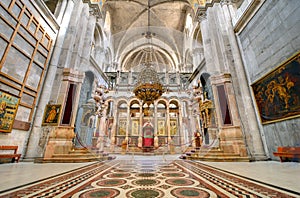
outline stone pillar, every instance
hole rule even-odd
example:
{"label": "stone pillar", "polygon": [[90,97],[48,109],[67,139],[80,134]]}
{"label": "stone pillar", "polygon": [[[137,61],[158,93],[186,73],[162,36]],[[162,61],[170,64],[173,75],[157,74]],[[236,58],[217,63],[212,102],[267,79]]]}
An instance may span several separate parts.
{"label": "stone pillar", "polygon": [[130,114],[130,107],[131,106],[127,105],[127,120],[126,131],[125,142],[126,140],[127,149],[126,149],[128,152],[128,148],[129,144],[128,146],[129,135],[130,123],[131,123]]}
{"label": "stone pillar", "polygon": [[[59,58],[62,51],[62,47],[65,40],[65,36],[71,19],[71,15],[74,8],[74,2],[69,0],[66,9],[64,13],[62,22],[60,25],[60,27],[52,54],[51,59],[49,63],[47,74],[44,83],[40,98],[36,112],[35,118],[30,136],[25,158],[29,158],[42,157],[43,155],[45,145],[39,145],[39,137],[43,132],[42,121],[45,107],[51,99],[56,104],[56,93],[54,95],[53,92],[56,92],[55,81],[55,78],[58,71],[59,62]],[[49,127],[51,131],[53,127]],[[55,97],[51,96],[55,95]],[[45,131],[49,131],[48,129]],[[47,136],[50,134],[46,134]]]}
{"label": "stone pillar", "polygon": [[[51,158],[55,154],[68,154],[71,150],[73,146],[73,139],[75,136],[74,127],[76,116],[77,111],[75,111],[78,107],[81,85],[83,81],[84,75],[83,73],[66,68],[63,73],[63,80],[60,91],[58,99],[58,104],[62,104],[62,112],[60,116],[60,122],[58,127],[54,127],[50,134],[44,154],[44,158]],[[73,106],[67,106],[71,104]]]}
{"label": "stone pillar", "polygon": [[172,150],[171,149],[171,145],[172,147],[173,142],[171,138],[170,129],[170,117],[169,112],[170,114],[169,107],[169,103],[166,104],[167,106],[166,114],[167,118],[167,124],[166,122],[167,129],[168,143],[168,151]]}
{"label": "stone pillar", "polygon": [[158,148],[159,144],[158,146],[158,140],[157,127],[158,129],[157,122],[158,124],[157,117],[157,104],[158,106],[157,101],[154,105],[154,124],[155,122],[154,127],[154,147],[157,148]]}
{"label": "stone pillar", "polygon": [[258,125],[258,120],[255,113],[255,106],[254,108],[251,92],[242,59],[239,46],[237,40],[237,38],[233,30],[231,18],[233,7],[232,3],[225,3],[222,5],[222,9],[226,18],[226,28],[232,53],[232,56],[234,60],[232,65],[230,68],[232,75],[233,87],[235,91],[236,95],[235,95],[237,102],[240,117],[243,121],[243,130],[245,134],[245,140],[247,143],[251,157],[255,160],[267,160],[266,153],[267,149],[264,149],[264,138],[260,132],[261,130]]}
{"label": "stone pillar", "polygon": [[140,104],[140,115],[139,119],[140,121],[139,132],[138,143],[138,147],[141,148],[142,146],[142,136],[143,122],[143,108],[142,104],[143,105],[141,101]]}
{"label": "stone pillar", "polygon": [[182,143],[185,143],[185,141],[183,133],[184,132],[183,125],[182,109],[182,105],[179,105],[179,110],[178,114],[179,120],[179,125],[180,127],[178,132],[179,132],[180,137],[181,151],[183,152],[185,149],[186,145]]}
{"label": "stone pillar", "polygon": [[237,106],[233,90],[231,79],[231,74],[224,74],[217,76],[212,76],[211,79],[213,93],[215,100],[215,105],[219,130],[220,148],[226,153],[238,154],[242,157],[248,156],[241,127]]}
{"label": "stone pillar", "polygon": [[111,149],[110,147],[111,152],[114,152],[116,139],[115,139],[117,127],[117,110],[118,112],[117,106],[117,102],[114,103],[114,104],[113,121],[111,132]]}

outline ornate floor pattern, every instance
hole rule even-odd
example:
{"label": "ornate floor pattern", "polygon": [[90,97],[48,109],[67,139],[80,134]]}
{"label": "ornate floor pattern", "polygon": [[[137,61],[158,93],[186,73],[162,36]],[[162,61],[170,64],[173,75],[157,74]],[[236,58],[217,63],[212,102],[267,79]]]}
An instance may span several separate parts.
{"label": "ornate floor pattern", "polygon": [[229,173],[198,162],[177,160],[173,161],[158,161],[132,160],[130,161],[116,160],[105,162],[98,162],[70,172],[52,177],[42,181],[26,185],[0,194],[0,198],[37,197],[50,198],[54,197],[89,198],[96,198],[94,197],[105,198],[115,197],[124,198],[161,198],[163,197],[170,198],[174,197],[179,198],[204,198],[209,197],[213,198],[226,197],[243,197],[247,198],[256,197],[273,197],[279,198],[300,197],[300,193],[287,190],[281,188],[258,182]]}

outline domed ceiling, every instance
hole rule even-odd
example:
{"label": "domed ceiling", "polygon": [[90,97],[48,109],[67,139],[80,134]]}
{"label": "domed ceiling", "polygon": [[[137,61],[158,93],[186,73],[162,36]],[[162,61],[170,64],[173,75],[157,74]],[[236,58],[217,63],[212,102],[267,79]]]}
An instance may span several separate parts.
{"label": "domed ceiling", "polygon": [[[110,15],[110,25],[114,43],[115,61],[121,65],[122,71],[138,71],[141,69],[139,65],[144,62],[151,61],[157,63],[157,71],[163,71],[167,70],[169,71],[176,70],[176,66],[182,62],[183,47],[185,24],[187,15],[194,16],[194,12],[190,3],[188,0],[148,0],[121,0],[107,0],[103,6],[103,10],[106,16]],[[147,32],[151,32],[151,36],[146,38]]]}

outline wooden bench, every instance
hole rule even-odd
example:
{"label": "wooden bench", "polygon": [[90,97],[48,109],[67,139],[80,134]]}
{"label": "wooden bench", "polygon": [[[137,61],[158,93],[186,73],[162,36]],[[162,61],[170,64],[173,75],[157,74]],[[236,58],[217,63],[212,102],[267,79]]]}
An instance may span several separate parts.
{"label": "wooden bench", "polygon": [[274,156],[276,156],[280,157],[280,161],[282,162],[289,161],[299,162],[300,158],[300,147],[278,147],[277,150],[277,152],[273,152]]}
{"label": "wooden bench", "polygon": [[17,152],[18,146],[6,146],[2,145],[2,147],[0,144],[0,150],[12,150],[15,152],[11,154],[7,153],[0,153],[0,158],[11,158],[13,163],[14,162],[16,161],[18,163],[21,156],[21,154],[17,154]]}

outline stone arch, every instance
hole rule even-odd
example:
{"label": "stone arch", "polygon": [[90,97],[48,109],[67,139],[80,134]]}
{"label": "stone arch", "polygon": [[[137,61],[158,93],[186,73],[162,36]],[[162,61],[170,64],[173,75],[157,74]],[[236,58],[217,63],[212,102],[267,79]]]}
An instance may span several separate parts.
{"label": "stone arch", "polygon": [[210,74],[208,73],[202,73],[200,76],[200,81],[203,91],[202,90],[203,95],[203,99],[213,100],[212,86],[211,83],[210,78]]}
{"label": "stone arch", "polygon": [[104,51],[103,38],[102,28],[97,24],[96,25],[94,31],[92,43],[91,50],[91,54],[92,56],[95,60],[97,62],[101,61],[101,55],[103,52]]}
{"label": "stone arch", "polygon": [[190,49],[187,49],[185,53],[185,57],[184,61],[185,59],[184,66],[185,66],[184,71],[189,72],[193,72],[193,60],[192,53]]}

